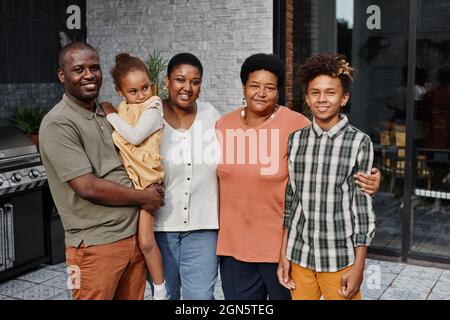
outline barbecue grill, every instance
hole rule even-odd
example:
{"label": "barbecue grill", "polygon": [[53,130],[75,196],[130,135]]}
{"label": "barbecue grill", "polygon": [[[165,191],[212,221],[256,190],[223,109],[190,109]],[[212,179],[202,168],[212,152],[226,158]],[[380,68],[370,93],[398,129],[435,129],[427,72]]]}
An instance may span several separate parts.
{"label": "barbecue grill", "polygon": [[31,264],[41,263],[45,257],[43,193],[43,188],[47,186],[46,181],[46,172],[41,162],[37,148],[28,137],[13,126],[0,126],[0,281],[7,270],[15,268],[22,269]]}

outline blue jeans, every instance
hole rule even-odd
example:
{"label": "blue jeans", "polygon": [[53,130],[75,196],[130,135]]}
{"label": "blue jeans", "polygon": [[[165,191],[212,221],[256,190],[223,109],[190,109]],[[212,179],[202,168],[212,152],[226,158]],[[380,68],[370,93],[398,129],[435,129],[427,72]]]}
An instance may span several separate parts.
{"label": "blue jeans", "polygon": [[[218,276],[218,258],[216,254],[217,234],[217,230],[197,230],[199,231],[181,232],[155,232],[155,238],[161,253],[163,261],[166,286],[171,300],[180,300],[180,289],[182,287],[183,299],[188,300],[213,300],[214,287]],[[151,285],[151,279],[149,279]]]}

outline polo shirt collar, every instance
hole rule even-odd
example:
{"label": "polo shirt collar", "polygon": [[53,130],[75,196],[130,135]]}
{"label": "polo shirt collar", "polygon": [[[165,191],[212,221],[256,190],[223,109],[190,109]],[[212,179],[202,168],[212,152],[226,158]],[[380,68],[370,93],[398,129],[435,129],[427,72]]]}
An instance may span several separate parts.
{"label": "polo shirt collar", "polygon": [[91,120],[92,119],[97,115],[104,116],[104,113],[102,109],[99,105],[96,99],[95,103],[94,101],[95,107],[95,112],[90,111],[74,102],[64,93],[63,96],[63,101],[71,108],[76,112],[78,113],[87,119]]}
{"label": "polo shirt collar", "polygon": [[340,121],[335,125],[331,128],[329,130],[325,131],[318,125],[315,118],[313,118],[312,130],[313,130],[317,137],[319,137],[323,134],[329,135],[328,136],[332,139],[333,139],[343,132],[344,132],[347,127],[349,123],[347,118],[345,115],[341,114],[338,116],[340,117]]}

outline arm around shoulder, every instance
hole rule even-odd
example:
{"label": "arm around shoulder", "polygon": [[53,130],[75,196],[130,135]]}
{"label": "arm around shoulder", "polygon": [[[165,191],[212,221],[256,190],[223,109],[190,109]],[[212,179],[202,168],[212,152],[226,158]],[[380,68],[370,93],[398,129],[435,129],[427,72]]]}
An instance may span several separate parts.
{"label": "arm around shoulder", "polygon": [[[372,200],[370,196],[364,193],[356,186],[354,190],[352,209],[355,227],[353,235],[353,241],[355,246],[369,246],[374,236],[375,230],[375,215],[372,204]],[[359,171],[366,172],[370,172],[373,160],[373,147],[369,137],[364,135],[358,150],[357,161],[357,167]]]}

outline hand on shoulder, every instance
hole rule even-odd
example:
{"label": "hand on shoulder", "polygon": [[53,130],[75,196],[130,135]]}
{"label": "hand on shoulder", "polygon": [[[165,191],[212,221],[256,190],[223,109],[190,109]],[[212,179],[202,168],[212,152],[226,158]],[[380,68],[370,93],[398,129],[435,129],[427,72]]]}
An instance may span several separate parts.
{"label": "hand on shoulder", "polygon": [[111,113],[117,113],[117,111],[114,107],[110,102],[104,101],[105,102],[100,102],[100,105],[106,115],[110,114]]}

